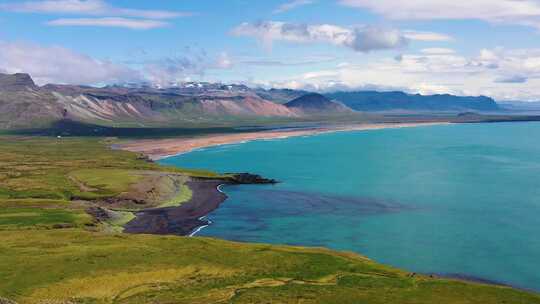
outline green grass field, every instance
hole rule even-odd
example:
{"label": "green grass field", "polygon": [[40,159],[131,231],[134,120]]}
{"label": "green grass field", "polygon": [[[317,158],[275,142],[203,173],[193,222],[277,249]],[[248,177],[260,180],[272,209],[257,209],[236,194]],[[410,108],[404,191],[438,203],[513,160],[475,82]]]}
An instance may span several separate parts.
{"label": "green grass field", "polygon": [[540,297],[507,288],[416,276],[411,278],[408,273],[382,266],[354,254],[336,253],[327,250],[244,244],[201,238],[187,238],[168,236],[130,235],[89,232],[79,229],[58,229],[54,230],[21,230],[16,232],[0,231],[0,277],[0,295],[24,303],[313,303],[540,303]]}
{"label": "green grass field", "polygon": [[[0,136],[0,198],[22,198],[71,199],[75,197],[85,196],[114,195],[125,190],[127,185],[137,180],[137,176],[128,172],[147,170],[166,172],[172,172],[201,177],[219,177],[219,175],[209,171],[185,170],[162,166],[142,160],[138,155],[130,152],[107,149],[107,140],[103,139],[64,138],[60,139],[41,137],[36,138]],[[97,191],[83,191],[77,184],[77,180],[90,188],[95,187]]]}
{"label": "green grass field", "polygon": [[84,209],[66,201],[28,200],[0,200],[0,230],[15,230],[38,229],[43,229],[64,228],[68,227],[72,228],[77,227],[81,228],[93,222],[92,217],[85,212]]}
{"label": "green grass field", "polygon": [[[450,304],[487,303],[540,303],[540,296],[509,288],[415,275],[379,264],[356,254],[336,252],[324,249],[237,243],[215,239],[123,234],[120,227],[132,218],[131,212],[110,210],[114,217],[107,223],[101,223],[85,212],[92,200],[121,195],[149,176],[156,181],[168,180],[163,187],[170,188],[168,175],[155,177],[154,172],[172,172],[188,178],[192,172],[163,167],[147,162],[132,153],[109,150],[105,139],[73,139],[1,137],[0,145],[0,303],[51,303],[55,304],[80,303],[347,303],[394,303],[399,304],[446,303]],[[181,191],[162,204],[172,204],[189,198],[191,191]],[[195,171],[195,175],[218,176],[212,173]],[[184,178],[176,181],[183,188]],[[85,196],[89,201],[80,201]]]}
{"label": "green grass field", "polygon": [[111,196],[117,195],[126,190],[131,185],[139,181],[143,177],[134,171],[123,169],[103,169],[83,169],[70,172],[70,176],[77,182],[84,184],[84,186],[88,188],[89,192],[93,190],[109,194]]}

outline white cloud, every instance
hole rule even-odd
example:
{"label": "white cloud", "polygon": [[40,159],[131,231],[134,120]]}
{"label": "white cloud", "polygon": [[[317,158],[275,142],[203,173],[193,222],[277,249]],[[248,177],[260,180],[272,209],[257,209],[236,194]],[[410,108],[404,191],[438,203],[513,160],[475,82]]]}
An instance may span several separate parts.
{"label": "white cloud", "polygon": [[511,49],[498,48],[490,50],[485,49],[481,51],[479,56],[471,60],[471,64],[477,66],[481,66],[490,68],[496,72],[497,79],[495,81],[499,83],[524,83],[531,79],[540,79],[540,49]]}
{"label": "white cloud", "polygon": [[54,83],[77,84],[92,84],[119,83],[133,81],[140,81],[142,78],[138,72],[126,66],[113,63],[109,61],[99,60],[93,58],[82,54],[77,53],[65,48],[56,46],[48,46],[46,47],[35,44],[16,42],[8,42],[0,41],[0,69],[8,73],[29,73],[38,84]]}
{"label": "white cloud", "polygon": [[326,43],[349,48],[361,52],[368,52],[376,50],[392,49],[404,47],[408,41],[399,30],[365,26],[351,29],[329,24],[310,25],[271,21],[254,23],[242,23],[231,31],[232,35],[253,37],[262,42],[265,47],[271,48],[273,41],[285,41],[297,43]]}
{"label": "white cloud", "polygon": [[407,39],[421,41],[452,41],[453,39],[451,36],[444,34],[433,32],[420,31],[406,30],[408,31],[404,31],[404,35]]}
{"label": "white cloud", "polygon": [[227,52],[221,52],[215,61],[214,68],[221,69],[228,69],[232,68],[234,64],[233,61]]}
{"label": "white cloud", "polygon": [[426,82],[421,82],[423,83],[416,83],[412,85],[408,88],[408,91],[424,95],[445,94],[454,94],[458,95],[462,94],[459,90],[455,90],[447,86],[439,84],[435,84]]}
{"label": "white cloud", "polygon": [[154,19],[165,19],[189,16],[193,14],[189,12],[184,12],[160,10],[153,10],[133,9],[117,7],[109,4],[103,0],[47,0],[43,1],[22,1],[18,3],[8,4],[0,4],[0,10],[28,13],[65,14],[87,15],[98,16],[111,16],[132,17]]}
{"label": "white cloud", "polygon": [[337,71],[329,70],[325,70],[327,71],[321,71],[309,72],[302,75],[303,79],[307,80],[314,79],[331,79],[336,77],[340,75],[339,74]]}
{"label": "white cloud", "polygon": [[242,58],[239,61],[240,64],[249,66],[264,67],[295,67],[316,65],[319,64],[333,62],[337,59],[335,56],[325,55],[309,55],[305,56],[302,56],[302,58],[291,58],[290,56],[286,56],[283,58],[268,58],[267,56],[247,57]]}
{"label": "white cloud", "polygon": [[283,13],[296,8],[307,5],[311,4],[315,1],[309,0],[293,0],[288,2],[281,5],[272,12],[275,14]]}
{"label": "white cloud", "polygon": [[537,89],[540,85],[540,49],[507,49],[499,48],[482,50],[476,55],[470,57],[461,55],[452,50],[432,48],[404,54],[395,58],[381,57],[375,60],[353,62],[348,62],[329,69],[316,69],[297,75],[275,80],[270,83],[284,87],[289,87],[309,89],[324,91],[340,89],[365,89],[369,87],[383,89],[398,89],[413,93],[429,94],[484,95],[500,100],[521,100],[525,101],[540,100],[540,93]]}
{"label": "white cloud", "polygon": [[366,27],[364,28],[357,28],[353,30],[354,35],[350,42],[347,42],[346,45],[353,48],[355,51],[368,52],[372,50],[378,50],[399,48],[404,46],[409,42],[401,32],[397,30],[372,27]]}
{"label": "white cloud", "polygon": [[347,6],[367,9],[391,19],[406,20],[431,20],[440,19],[453,20],[475,19],[495,23],[501,23],[525,25],[540,28],[540,2],[536,0],[475,0],[459,1],[437,0],[410,0],[406,1],[386,0],[340,0],[340,3]]}
{"label": "white cloud", "polygon": [[117,63],[107,60],[101,60],[58,46],[44,46],[33,43],[0,41],[0,73],[29,73],[39,85],[50,83],[85,85],[96,85],[135,82],[148,82],[165,86],[195,77],[202,78],[208,70],[218,70],[231,69],[234,65],[233,59],[225,52],[210,56],[202,49],[195,49],[187,47],[181,51],[182,55],[165,57],[154,59],[145,58],[133,59],[128,62]]}
{"label": "white cloud", "polygon": [[156,28],[164,27],[169,25],[169,23],[161,21],[155,20],[141,19],[137,19],[114,17],[107,17],[105,18],[63,18],[54,20],[47,22],[47,25],[56,26],[87,26],[110,27],[116,27],[132,29],[139,30],[144,30]]}
{"label": "white cloud", "polygon": [[203,49],[194,49],[187,47],[182,51],[182,55],[178,55],[154,59],[144,59],[138,63],[142,68],[146,80],[154,84],[164,87],[176,84],[180,82],[191,80],[194,78],[202,79],[209,70],[226,70],[230,69],[234,66],[234,62],[227,52],[222,52],[216,56],[214,55],[208,55]]}
{"label": "white cloud", "polygon": [[456,53],[455,50],[447,48],[425,48],[421,50],[421,54],[422,53],[430,55],[439,55],[452,54]]}

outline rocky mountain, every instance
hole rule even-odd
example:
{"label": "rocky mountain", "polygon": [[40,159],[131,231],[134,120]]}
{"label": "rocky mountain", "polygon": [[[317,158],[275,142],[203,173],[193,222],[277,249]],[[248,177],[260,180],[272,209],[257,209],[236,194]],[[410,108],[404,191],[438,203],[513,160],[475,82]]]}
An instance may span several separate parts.
{"label": "rocky mountain", "polygon": [[27,74],[19,73],[11,75],[3,74],[0,73],[0,91],[9,91],[13,92],[18,91],[27,91],[36,90],[37,88],[31,77]]}
{"label": "rocky mountain", "polygon": [[285,106],[291,109],[295,110],[299,113],[315,115],[322,113],[324,113],[328,115],[333,114],[339,114],[352,113],[353,111],[349,108],[341,103],[335,102],[324,96],[320,94],[314,93],[308,93],[289,102],[285,103]]}
{"label": "rocky mountain", "polygon": [[[144,127],[149,126],[170,127],[192,125],[221,125],[235,121],[248,121],[273,118],[290,119],[316,114],[325,115],[323,112],[305,111],[264,98],[261,89],[254,90],[242,85],[229,85],[206,83],[186,83],[168,88],[157,88],[145,85],[121,86],[109,86],[101,88],[86,86],[49,84],[42,87],[36,86],[28,74],[16,74],[12,75],[0,74],[0,129],[40,128],[62,119],[97,125],[120,127]],[[276,91],[268,90],[268,96],[284,96]]]}
{"label": "rocky mountain", "polygon": [[447,94],[433,95],[407,94],[399,91],[393,92],[359,91],[354,92],[338,92],[326,94],[328,98],[337,100],[353,109],[357,111],[375,111],[379,112],[390,111],[434,112],[457,112],[472,111],[491,112],[501,110],[495,101],[489,97],[481,96],[476,97],[466,96],[456,96]]}
{"label": "rocky mountain", "polygon": [[62,118],[62,107],[51,93],[36,86],[29,75],[25,74],[16,74],[12,75],[0,74],[0,129],[10,129],[34,127],[37,128],[45,126]]}
{"label": "rocky mountain", "polygon": [[52,93],[67,111],[69,118],[86,121],[110,124],[122,121],[129,122],[164,124],[175,124],[205,122],[215,122],[226,119],[262,117],[298,117],[297,113],[282,105],[261,98],[252,92],[244,90],[231,90],[230,87],[212,89],[188,88],[153,89],[148,88],[136,89],[117,87],[97,88],[66,86],[45,86]]}
{"label": "rocky mountain", "polygon": [[36,85],[28,74],[0,74],[0,129],[39,129],[66,121],[95,126],[133,128],[149,127],[158,128],[197,127],[220,127],[235,124],[249,124],[264,121],[287,121],[310,120],[347,115],[355,115],[356,111],[422,112],[492,112],[500,110],[499,106],[490,98],[482,96],[478,97],[461,97],[449,95],[437,95],[427,96],[406,94],[402,92],[339,92],[323,95],[299,90],[250,88],[244,85],[230,85],[217,83],[197,82],[179,83],[167,88],[160,88],[145,84],[100,87],[50,84],[41,87]]}
{"label": "rocky mountain", "polygon": [[272,88],[267,90],[260,88],[255,90],[256,94],[262,98],[268,100],[278,103],[283,104],[293,100],[311,92],[302,90],[284,89],[280,89]]}

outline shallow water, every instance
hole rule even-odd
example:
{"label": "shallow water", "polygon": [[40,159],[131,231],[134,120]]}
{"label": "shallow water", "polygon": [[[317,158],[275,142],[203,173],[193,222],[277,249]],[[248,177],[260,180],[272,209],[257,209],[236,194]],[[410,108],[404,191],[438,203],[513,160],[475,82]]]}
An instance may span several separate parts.
{"label": "shallow water", "polygon": [[222,188],[230,198],[208,217],[213,223],[197,234],[233,240],[329,247],[334,249],[355,251],[380,262],[417,272],[467,275],[501,282],[540,291],[540,159],[540,123],[501,123],[497,124],[466,124],[334,133],[315,136],[253,142],[210,148],[166,159],[160,162],[190,168],[202,168],[226,172],[250,172],[284,181],[277,185],[230,186]]}

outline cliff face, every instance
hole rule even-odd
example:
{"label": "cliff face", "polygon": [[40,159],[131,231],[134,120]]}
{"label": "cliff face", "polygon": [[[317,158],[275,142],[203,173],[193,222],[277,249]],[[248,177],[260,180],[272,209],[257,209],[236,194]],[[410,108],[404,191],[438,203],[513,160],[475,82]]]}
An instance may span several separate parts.
{"label": "cliff face", "polygon": [[14,74],[12,75],[0,74],[0,129],[34,128],[38,128],[46,126],[62,117],[62,107],[57,102],[53,95],[35,85],[31,77],[27,74]]}
{"label": "cliff face", "polygon": [[18,73],[10,75],[6,74],[0,74],[0,91],[10,91],[15,92],[13,91],[30,90],[37,90],[38,88],[33,81],[29,74]]}

